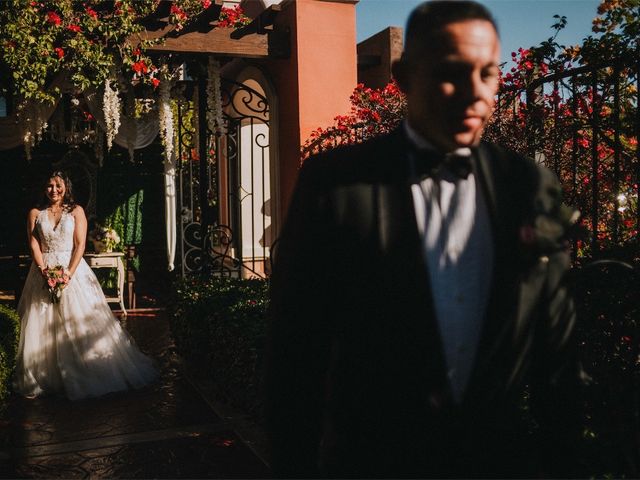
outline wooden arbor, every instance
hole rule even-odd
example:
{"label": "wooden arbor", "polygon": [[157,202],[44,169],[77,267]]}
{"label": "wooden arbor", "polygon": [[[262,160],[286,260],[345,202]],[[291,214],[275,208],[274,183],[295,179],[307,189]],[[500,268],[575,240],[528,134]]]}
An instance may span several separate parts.
{"label": "wooden arbor", "polygon": [[[222,2],[218,0],[180,32],[167,23],[168,2],[162,2],[154,17],[145,19],[146,31],[136,41],[163,38],[163,43],[147,50],[151,53],[170,56],[173,62],[196,65],[189,73],[193,78],[183,82],[182,89],[186,94],[178,103],[177,162],[170,175],[175,173],[176,185],[167,189],[167,197],[175,194],[175,211],[167,207],[168,216],[174,215],[176,227],[169,226],[167,232],[177,234],[176,242],[169,241],[169,249],[174,250],[181,275],[202,271],[232,276],[263,276],[268,273],[270,249],[276,227],[272,213],[275,195],[274,166],[277,153],[271,142],[271,105],[273,97],[267,76],[260,74],[258,79],[238,73],[238,59],[250,59],[254,62],[277,58],[287,58],[289,54],[289,35],[287,29],[274,28],[273,23],[280,10],[278,4],[266,9],[248,25],[240,29],[216,28]],[[207,66],[211,57],[227,67],[222,71],[223,79],[217,79],[221,86],[223,129],[212,128],[211,117],[220,113],[212,111],[210,73]]]}

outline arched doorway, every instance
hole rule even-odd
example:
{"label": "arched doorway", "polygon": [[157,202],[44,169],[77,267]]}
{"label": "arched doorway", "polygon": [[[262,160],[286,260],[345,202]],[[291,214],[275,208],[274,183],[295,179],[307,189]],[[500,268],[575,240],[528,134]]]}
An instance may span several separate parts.
{"label": "arched doorway", "polygon": [[[272,141],[275,136],[272,130],[273,121],[272,96],[266,79],[258,69],[249,67],[235,80],[221,78],[223,132],[213,132],[206,121],[207,104],[201,82],[194,95],[178,103],[178,164],[177,168],[178,252],[181,276],[203,271],[226,276],[266,276],[269,272],[270,247],[274,240],[277,223],[273,215],[276,189],[275,181],[276,149]],[[193,152],[193,145],[199,145],[198,152]],[[203,139],[199,133],[205,131],[207,135]]]}

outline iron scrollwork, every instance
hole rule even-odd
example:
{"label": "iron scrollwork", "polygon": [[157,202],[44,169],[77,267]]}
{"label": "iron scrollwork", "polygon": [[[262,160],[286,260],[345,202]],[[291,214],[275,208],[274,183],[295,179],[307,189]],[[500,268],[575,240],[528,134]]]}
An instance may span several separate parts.
{"label": "iron scrollwork", "polygon": [[240,277],[241,261],[231,255],[231,250],[233,242],[233,233],[230,227],[223,225],[210,226],[205,239],[205,243],[206,262],[203,267],[209,273],[223,277]]}
{"label": "iron scrollwork", "polygon": [[[199,134],[195,118],[207,115],[206,108],[184,99],[179,102],[178,117],[179,182],[178,207],[181,237],[179,241],[182,264],[182,275],[197,273],[239,277],[245,272],[250,275],[264,276],[266,272],[255,267],[268,259],[267,249],[258,258],[254,248],[243,246],[243,235],[247,245],[253,245],[262,232],[261,242],[266,239],[266,216],[260,222],[258,207],[263,209],[268,200],[263,193],[269,189],[264,179],[268,179],[269,157],[269,136],[268,132],[270,111],[267,97],[244,84],[221,78],[223,119],[226,133],[212,132],[200,122],[205,131]],[[194,157],[193,152],[199,135],[207,135],[206,151]],[[262,184],[263,198],[255,200],[263,205],[253,206],[254,185]],[[251,139],[249,151],[241,152],[247,145],[239,140],[241,135]],[[252,223],[248,232],[242,232],[242,226],[246,222]],[[242,219],[243,212],[251,217]],[[260,130],[253,129],[261,124]],[[207,162],[205,169],[201,162]],[[207,198],[201,198],[205,191]]]}
{"label": "iron scrollwork", "polygon": [[269,105],[267,99],[260,93],[241,83],[226,79],[222,79],[223,94],[222,101],[223,110],[228,118],[241,119],[254,119],[265,123],[269,123]]}

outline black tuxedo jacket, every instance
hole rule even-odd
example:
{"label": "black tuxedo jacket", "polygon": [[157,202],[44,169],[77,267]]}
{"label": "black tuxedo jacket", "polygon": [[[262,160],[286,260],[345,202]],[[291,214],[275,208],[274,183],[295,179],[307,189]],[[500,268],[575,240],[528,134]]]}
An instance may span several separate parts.
{"label": "black tuxedo jacket", "polygon": [[[474,174],[489,206],[493,234],[495,262],[488,310],[477,314],[483,330],[471,378],[460,405],[453,402],[438,327],[434,314],[427,267],[423,257],[410,188],[409,146],[402,130],[360,145],[336,149],[305,161],[275,254],[271,291],[266,410],[274,473],[279,476],[525,476],[558,472],[564,476],[572,471],[551,469],[561,464],[567,466],[571,448],[577,437],[579,419],[574,405],[577,370],[572,339],[575,312],[563,280],[570,261],[562,245],[563,224],[560,220],[560,188],[553,174],[529,160],[484,143],[474,152]],[[523,402],[525,385],[529,402]]]}

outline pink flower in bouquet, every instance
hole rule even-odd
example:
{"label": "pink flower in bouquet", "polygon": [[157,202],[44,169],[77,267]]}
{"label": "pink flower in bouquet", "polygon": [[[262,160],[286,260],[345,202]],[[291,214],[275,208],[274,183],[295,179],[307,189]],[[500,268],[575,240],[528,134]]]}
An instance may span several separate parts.
{"label": "pink flower in bouquet", "polygon": [[44,271],[46,279],[46,283],[45,287],[49,292],[51,303],[59,303],[62,292],[68,284],[70,280],[69,274],[65,271],[63,266],[59,265],[56,265],[52,267],[47,267]]}

